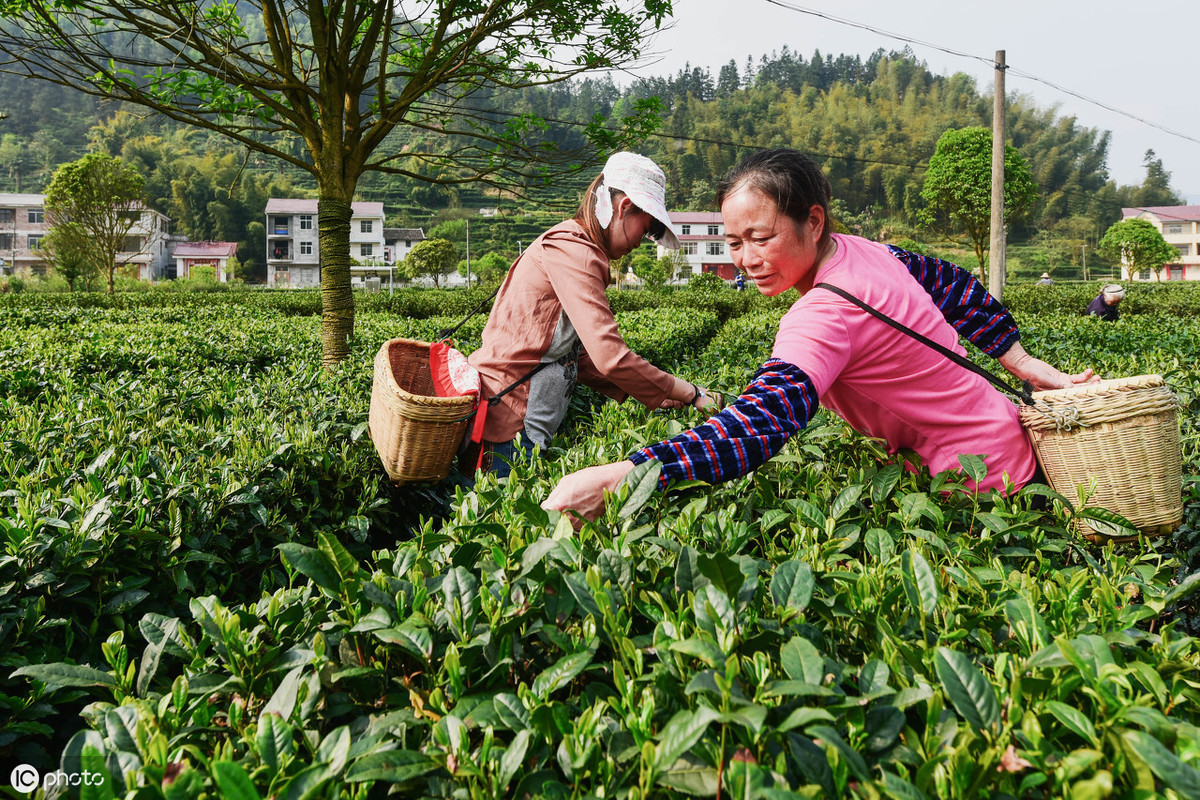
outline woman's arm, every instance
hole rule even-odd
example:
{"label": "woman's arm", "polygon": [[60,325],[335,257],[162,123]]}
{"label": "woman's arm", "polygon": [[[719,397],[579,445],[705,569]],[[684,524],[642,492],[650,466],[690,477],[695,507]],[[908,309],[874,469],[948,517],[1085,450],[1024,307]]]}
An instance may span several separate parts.
{"label": "woman's arm", "polygon": [[1029,381],[1037,391],[1064,388],[1094,382],[1099,380],[1090,367],[1074,375],[1064,373],[1047,363],[1028,354],[1019,342],[1014,342],[1010,348],[998,359],[999,363],[1010,373],[1022,381]]}
{"label": "woman's arm", "polygon": [[1014,319],[1004,306],[990,294],[971,273],[950,262],[914,253],[889,245],[890,252],[906,266],[911,275],[917,280],[931,297],[947,321],[965,338],[985,353],[995,358],[1002,356],[1019,340],[1019,332]]}
{"label": "woman's arm", "polygon": [[571,508],[587,519],[594,519],[603,509],[604,492],[614,490],[626,473],[636,464],[654,458],[662,464],[660,487],[664,488],[673,480],[694,479],[717,483],[747,474],[775,455],[789,438],[807,425],[818,407],[816,390],[808,376],[796,366],[778,359],[771,359],[760,368],[747,388],[730,406],[701,425],[674,438],[638,450],[626,460],[585,469],[564,477],[543,504],[544,508],[565,511]]}

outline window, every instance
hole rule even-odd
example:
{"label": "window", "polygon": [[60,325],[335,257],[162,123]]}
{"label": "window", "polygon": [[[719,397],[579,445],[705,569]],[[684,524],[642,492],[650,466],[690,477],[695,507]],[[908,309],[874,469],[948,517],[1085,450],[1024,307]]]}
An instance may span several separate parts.
{"label": "window", "polygon": [[1173,246],[1179,253],[1180,257],[1189,256],[1190,254],[1190,244],[1178,244]]}
{"label": "window", "polygon": [[[363,257],[369,257],[373,255],[373,243],[364,243],[360,245],[360,255]],[[369,225],[369,222],[365,222],[364,225]]]}
{"label": "window", "polygon": [[302,255],[311,255],[313,251],[313,243],[310,241],[303,241],[299,243],[299,253]]}
{"label": "window", "polygon": [[299,230],[313,230],[313,215],[299,215]]}
{"label": "window", "polygon": [[1148,268],[1143,270],[1138,273],[1138,277],[1140,280],[1147,281],[1151,279],[1152,275],[1151,270]]}
{"label": "window", "polygon": [[372,233],[373,227],[373,221],[369,220],[361,220],[360,223],[360,233]]}
{"label": "window", "polygon": [[43,209],[28,209],[28,222],[32,224],[39,224],[43,223],[44,213]]}
{"label": "window", "polygon": [[1183,233],[1183,228],[1182,224],[1170,224],[1166,226],[1165,234],[1179,234]]}
{"label": "window", "polygon": [[14,235],[6,233],[4,234],[0,234],[0,250],[5,250],[5,251],[14,249]]}
{"label": "window", "polygon": [[691,235],[691,224],[682,224],[681,227],[681,235]]}
{"label": "window", "polygon": [[707,255],[712,256],[719,256],[724,254],[724,242],[708,242],[707,244],[706,251]]}
{"label": "window", "polygon": [[143,244],[140,237],[132,236],[128,236],[124,238],[121,248],[121,252],[141,252],[143,248]]}
{"label": "window", "polygon": [[273,218],[271,233],[274,235],[286,235],[290,233],[290,218],[285,216],[278,216]]}
{"label": "window", "polygon": [[698,243],[694,241],[689,241],[681,243],[681,252],[687,255],[696,255],[698,252]]}
{"label": "window", "polygon": [[1168,265],[1168,280],[1175,281],[1183,280],[1183,265]]}
{"label": "window", "polygon": [[5,208],[0,210],[0,224],[12,225],[15,221],[15,209]]}
{"label": "window", "polygon": [[44,236],[38,235],[28,235],[28,249],[32,251],[40,249],[40,243]]}
{"label": "window", "polygon": [[712,236],[719,235],[719,225],[715,224],[709,224],[707,227],[707,231],[708,235]]}

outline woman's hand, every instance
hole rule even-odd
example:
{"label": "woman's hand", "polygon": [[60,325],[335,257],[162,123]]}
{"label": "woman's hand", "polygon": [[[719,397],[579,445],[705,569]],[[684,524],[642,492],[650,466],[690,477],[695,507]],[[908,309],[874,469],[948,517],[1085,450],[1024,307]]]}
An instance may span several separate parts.
{"label": "woman's hand", "polygon": [[585,520],[595,520],[604,510],[606,492],[615,492],[622,480],[635,466],[632,461],[625,460],[579,470],[562,478],[550,495],[541,505],[545,510],[555,510],[566,513],[571,512],[573,524],[577,530]]}
{"label": "woman's hand", "polygon": [[1065,388],[1100,381],[1099,377],[1089,368],[1073,375],[1062,372],[1049,364],[1028,354],[1018,341],[1002,356],[998,359],[999,363],[1011,374],[1020,380],[1030,382],[1035,390],[1040,391]]}

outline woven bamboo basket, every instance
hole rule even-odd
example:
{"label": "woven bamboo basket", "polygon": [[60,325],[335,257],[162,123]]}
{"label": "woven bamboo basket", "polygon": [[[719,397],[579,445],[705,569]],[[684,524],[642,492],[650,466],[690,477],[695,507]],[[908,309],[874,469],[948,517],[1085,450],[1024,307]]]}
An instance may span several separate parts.
{"label": "woven bamboo basket", "polygon": [[429,364],[430,343],[398,338],[387,341],[381,348],[374,361],[374,375],[369,415],[369,432],[389,477],[397,484],[440,481],[447,477],[475,406],[476,397],[440,397],[435,394]]}
{"label": "woven bamboo basket", "polygon": [[[1182,468],[1178,415],[1179,401],[1157,374],[1102,381],[1077,387],[1033,393],[1034,406],[1021,405],[1020,418],[1033,443],[1035,453],[1053,490],[1073,500],[1080,486],[1087,488],[1096,483],[1087,505],[1114,511],[1133,523],[1144,536],[1159,536],[1171,532],[1182,520]],[[1094,542],[1110,539],[1078,519],[1080,531]]]}

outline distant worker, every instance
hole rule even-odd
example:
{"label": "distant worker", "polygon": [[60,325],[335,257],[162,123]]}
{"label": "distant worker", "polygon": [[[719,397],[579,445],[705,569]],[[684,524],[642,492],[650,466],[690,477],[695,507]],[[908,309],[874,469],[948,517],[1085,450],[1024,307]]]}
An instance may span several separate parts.
{"label": "distant worker", "polygon": [[1103,320],[1116,321],[1119,317],[1119,311],[1118,306],[1125,296],[1125,289],[1120,284],[1110,284],[1103,287],[1102,292],[1087,306],[1087,314],[1098,316]]}
{"label": "distant worker", "polygon": [[1037,285],[1044,286],[1049,286],[1055,284],[1048,272],[1043,272],[1041,275]]}
{"label": "distant worker", "polygon": [[740,292],[745,290],[745,282],[743,274],[739,271],[736,275],[734,281],[736,290]]}

